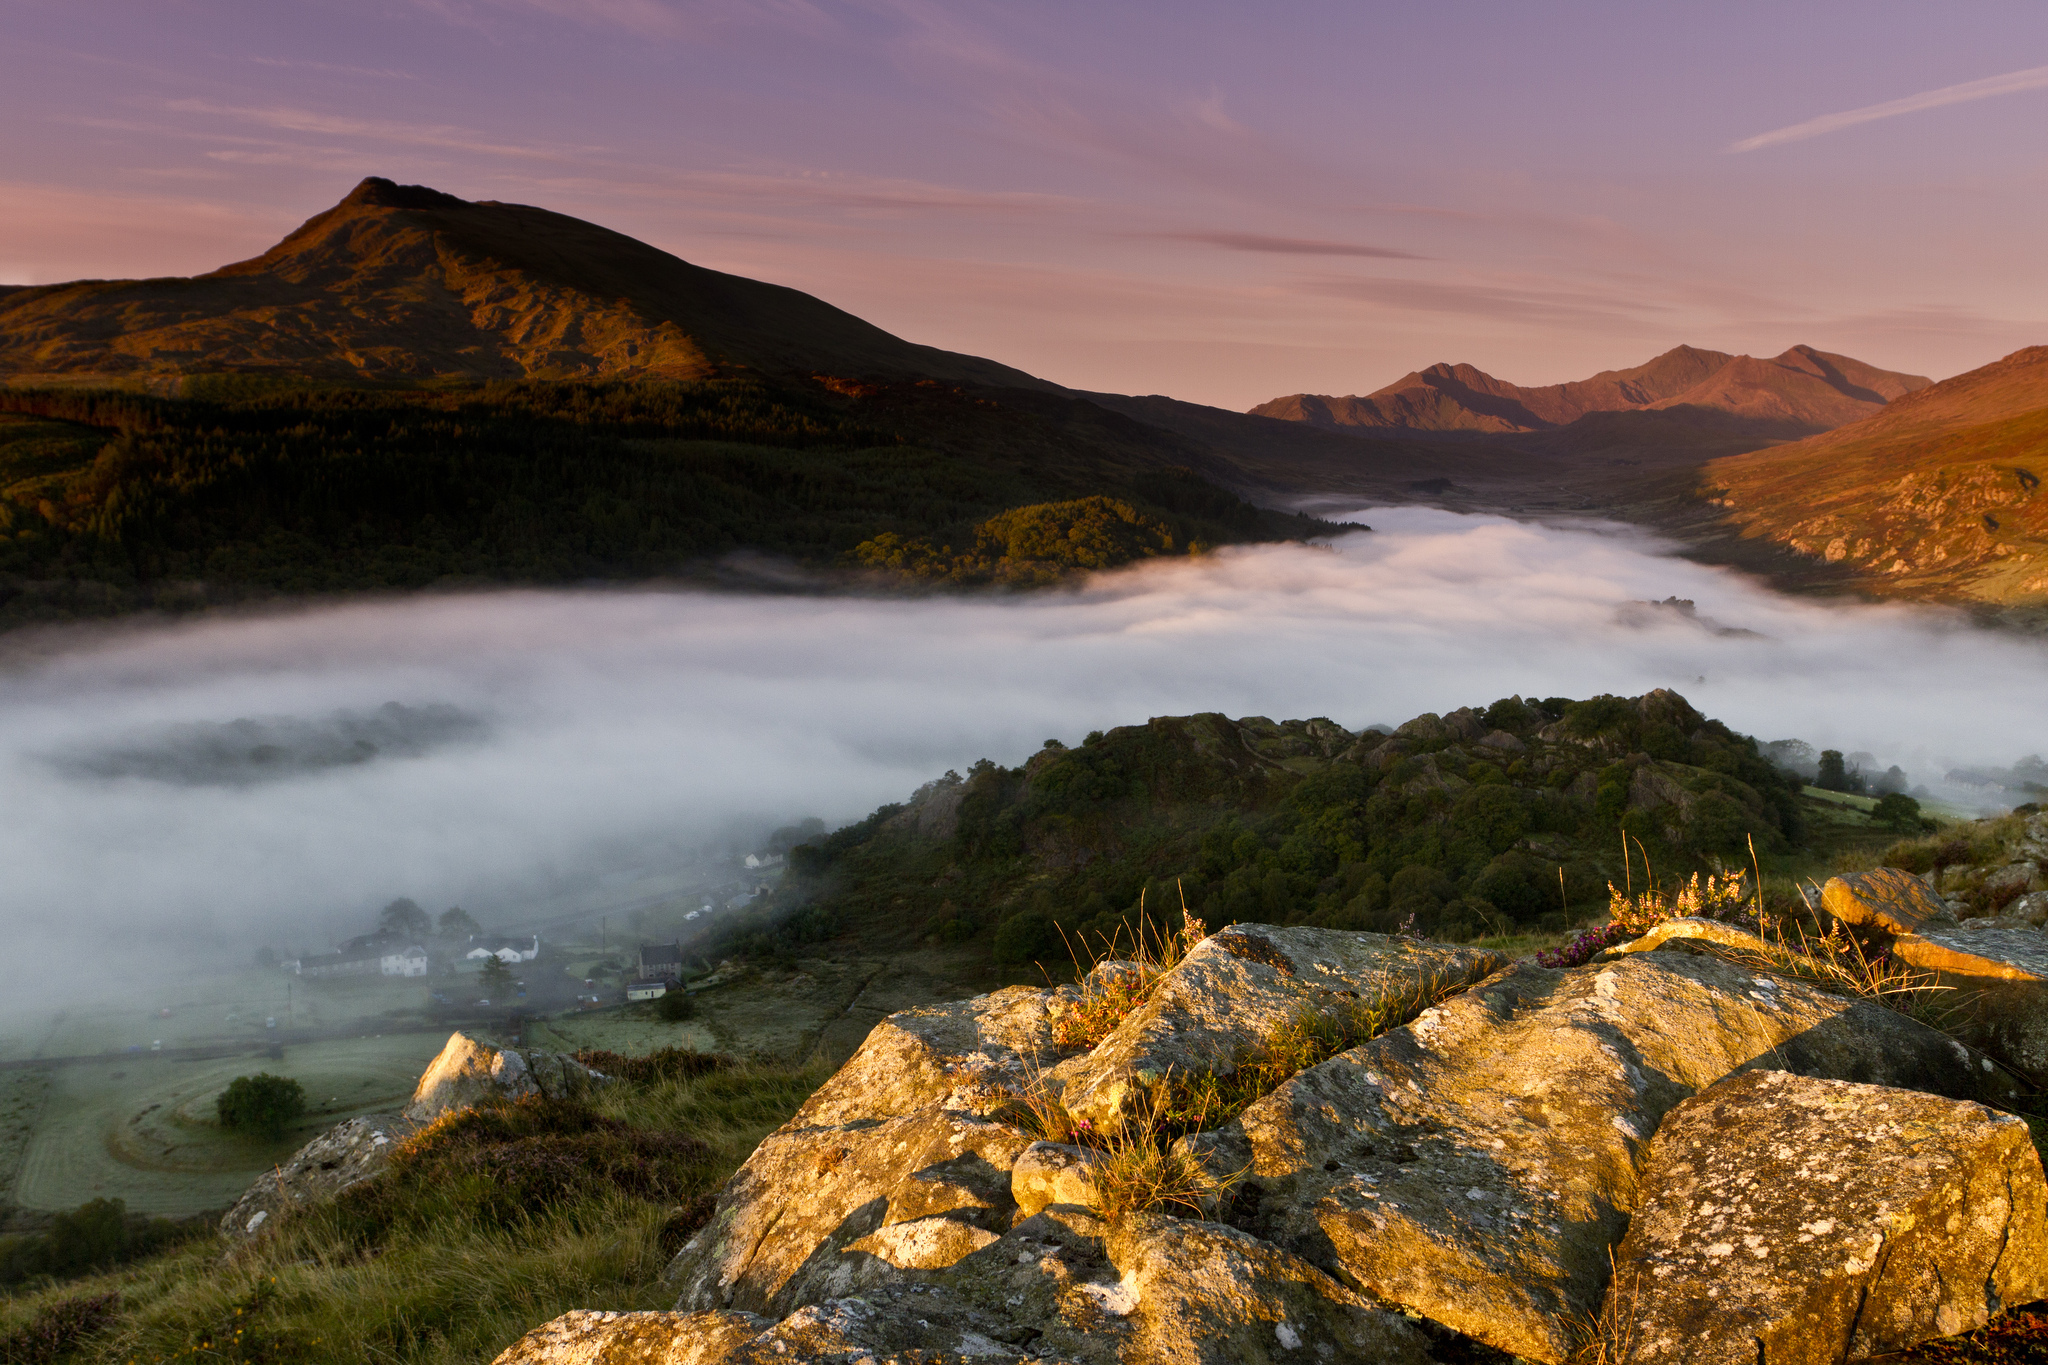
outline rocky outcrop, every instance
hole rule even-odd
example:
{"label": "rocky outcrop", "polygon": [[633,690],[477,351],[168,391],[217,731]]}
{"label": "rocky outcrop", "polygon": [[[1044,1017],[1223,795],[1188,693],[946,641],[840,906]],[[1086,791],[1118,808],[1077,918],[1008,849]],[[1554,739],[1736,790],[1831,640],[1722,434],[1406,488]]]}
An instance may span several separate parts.
{"label": "rocky outcrop", "polygon": [[610,1079],[566,1056],[547,1052],[498,1049],[456,1031],[423,1074],[404,1113],[409,1121],[422,1125],[446,1113],[490,1100],[515,1099],[532,1093],[565,1098],[583,1093],[592,1085],[605,1083]]}
{"label": "rocky outcrop", "polygon": [[[1611,1260],[1645,1198],[1642,1239],[1667,1216],[1680,1231],[1625,1256],[1686,1255],[1706,1197],[1681,1192],[1724,1177],[1683,1152],[1725,1123],[1729,1180],[1784,1166],[1780,1202],[1745,1206],[1745,1236],[1780,1247],[1785,1295],[1757,1311],[1831,1292],[1813,1228],[1810,1202],[1836,1197],[1844,1228],[1905,1208],[1920,1232],[1891,1224],[1889,1269],[1841,1272],[1916,1322],[1975,1324],[1962,1279],[1993,1285],[1984,1312],[2048,1277],[2041,1176],[2022,1124],[1990,1115],[1977,1100],[2012,1093],[2012,1078],[1978,1052],[1905,1015],[1748,964],[1760,940],[1691,925],[1582,968],[1501,967],[1476,951],[1325,930],[1238,925],[1200,942],[1092,1052],[1067,1056],[1056,1044],[1059,1017],[1121,966],[1076,989],[1007,991],[889,1017],[791,1122],[760,1145],[669,1269],[679,1297],[673,1314],[572,1314],[528,1335],[506,1362],[902,1362],[1053,1359],[1088,1365],[1198,1362],[1427,1361],[1429,1340],[1415,1318],[1533,1361],[1562,1362],[1609,1309]],[[1204,1165],[1214,1180],[1199,1216],[1171,1217],[1128,1197],[1128,1144],[1166,1140],[1117,1123],[1135,1097],[1174,1072],[1226,1072],[1268,1033],[1308,1010],[1411,1014],[1418,981],[1445,997],[1374,1039],[1295,1075],[1213,1130],[1186,1135],[1168,1156]],[[1663,1275],[1646,1260],[1628,1279],[1651,1310],[1682,1317],[1691,1287],[1657,1308]],[[1907,1274],[1907,1251],[1947,1275],[1939,1286]],[[1997,1224],[2005,1251],[1980,1266]],[[1849,1179],[1847,1164],[1891,1169]],[[1073,1145],[1108,1129],[1108,1147]],[[1956,1198],[1973,1210],[1951,1227]]]}
{"label": "rocky outcrop", "polygon": [[1048,1076],[1068,1113],[1100,1126],[1116,1123],[1135,1100],[1170,1074],[1228,1073],[1245,1050],[1275,1033],[1303,1010],[1325,1011],[1354,1001],[1412,1013],[1447,990],[1464,986],[1507,964],[1503,954],[1463,947],[1301,926],[1280,928],[1239,924],[1204,938],[1160,981],[1146,1002],[1091,1052],[1055,1067]]}
{"label": "rocky outcrop", "polygon": [[1823,889],[1823,905],[1839,920],[1874,934],[1899,962],[1928,976],[1931,983],[1953,993],[1950,1030],[2039,1084],[2048,1084],[2048,933],[2016,917],[1959,922],[1919,878],[1893,868],[1834,878]]}
{"label": "rocky outcrop", "polygon": [[808,1100],[793,1119],[791,1127],[823,1127],[901,1116],[935,1104],[963,1113],[985,1113],[1066,1054],[1053,1044],[1052,1021],[1059,1006],[1073,998],[1074,992],[1012,987],[965,1001],[898,1012],[879,1022],[852,1058]]}
{"label": "rocky outcrop", "polygon": [[414,1124],[398,1114],[355,1117],[314,1138],[274,1171],[258,1178],[221,1220],[220,1231],[232,1239],[247,1239],[275,1225],[283,1215],[313,1203],[328,1199],[382,1171],[397,1142],[413,1131]]}
{"label": "rocky outcrop", "polygon": [[1929,1095],[1760,1070],[1729,1079],[1676,1106],[1654,1138],[1636,1211],[1614,1260],[1614,1278],[1602,1324],[1612,1358],[1631,1365],[1743,1365],[1856,1360],[1980,1327],[1999,1309],[2048,1296],[2048,1189],[2024,1120]]}
{"label": "rocky outcrop", "polygon": [[1301,1259],[1237,1229],[1214,1223],[1141,1216],[1118,1228],[1069,1205],[1029,1218],[940,1276],[875,1286],[857,1295],[815,1301],[777,1320],[735,1310],[640,1314],[570,1313],[529,1334],[501,1357],[501,1365],[619,1365],[661,1362],[719,1365],[872,1360],[877,1365],[931,1365],[935,1362],[1056,1360],[1098,1365],[1143,1361],[1169,1365],[1275,1365],[1354,1360],[1386,1365],[1427,1365],[1426,1338],[1408,1319],[1378,1308]]}
{"label": "rocky outcrop", "polygon": [[1959,922],[1948,906],[1921,878],[1896,868],[1879,868],[1868,872],[1847,874],[1830,879],[1823,888],[1822,903],[1828,913],[1847,924],[1877,930],[1888,935],[1916,935],[1931,929],[1954,928]]}
{"label": "rocky outcrop", "polygon": [[1598,1312],[1608,1273],[1607,1251],[1624,1232],[1650,1138],[1671,1106],[1734,1072],[1770,1068],[1975,1098],[1985,1075],[1965,1047],[1892,1011],[1702,956],[1657,951],[1564,972],[1522,963],[1373,1042],[1299,1074],[1219,1131],[1189,1143],[1218,1173],[1242,1169],[1259,1202],[1247,1225],[1372,1295],[1530,1360],[1562,1361],[1574,1348],[1572,1324]]}
{"label": "rocky outcrop", "polygon": [[780,1316],[804,1305],[901,1279],[903,1272],[943,1268],[996,1240],[1012,1223],[1011,1167],[1033,1139],[1014,1127],[931,1106],[907,1116],[840,1127],[787,1126],[766,1139],[726,1187],[711,1221],[684,1247],[670,1273],[679,1285],[682,1303],[694,1308],[731,1308]]}

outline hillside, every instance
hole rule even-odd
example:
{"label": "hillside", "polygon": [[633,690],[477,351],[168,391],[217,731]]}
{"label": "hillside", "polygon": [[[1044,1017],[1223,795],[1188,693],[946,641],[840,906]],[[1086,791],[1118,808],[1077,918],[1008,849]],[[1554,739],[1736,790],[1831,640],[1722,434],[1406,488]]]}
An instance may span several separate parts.
{"label": "hillside", "polygon": [[[1000,962],[1064,961],[1063,937],[1127,934],[1145,912],[1177,915],[1181,904],[1214,928],[1239,920],[1392,932],[1404,925],[1442,940],[1557,931],[1605,913],[1608,885],[1641,878],[1645,859],[1664,880],[1727,861],[1788,854],[1811,839],[1795,779],[1761,758],[1754,742],[1699,714],[1678,695],[1660,691],[1637,699],[1511,699],[1413,720],[1392,733],[1352,732],[1326,719],[1277,723],[1262,718],[1170,717],[1096,734],[1073,748],[1054,742],[1014,770],[983,761],[792,854],[791,871],[771,899],[707,952],[795,953],[802,944],[848,936],[866,952],[903,950],[924,941],[982,945]],[[1620,861],[1617,824],[1631,834],[1633,872]]]}
{"label": "hillside", "polygon": [[2036,612],[2048,605],[2048,498],[2040,490],[2048,465],[2041,455],[2048,438],[2048,347],[2036,347],[1901,398],[1866,420],[1795,443],[1714,461],[1702,471],[1699,495],[1714,517],[1714,529],[1754,548],[1771,547],[1787,553],[1789,576],[1833,577],[1879,595],[1948,600]]}
{"label": "hillside", "polygon": [[800,291],[704,269],[616,232],[539,207],[471,201],[372,177],[262,255],[197,277],[78,282],[0,292],[0,374],[15,384],[116,379],[159,389],[195,374],[231,373],[358,383],[548,379],[699,379],[737,366],[775,375],[823,373],[1050,390],[1052,386],[1003,365],[909,343]]}
{"label": "hillside", "polygon": [[798,291],[702,269],[610,230],[534,207],[480,202],[372,178],[260,257],[191,279],[89,281],[0,292],[0,625],[149,608],[178,610],[257,595],[456,585],[729,576],[736,551],[788,561],[814,584],[1035,584],[1136,559],[1333,530],[1315,520],[1253,507],[1222,485],[1249,482],[1226,454],[993,362],[914,345]]}
{"label": "hillside", "polygon": [[1495,378],[1469,365],[1437,364],[1364,396],[1288,395],[1253,408],[1252,414],[1336,429],[1401,429],[1426,432],[1519,433],[1566,427],[1594,414],[1667,410],[1697,410],[1740,417],[1756,439],[1783,439],[1839,426],[1866,417],[1894,398],[1928,386],[1927,378],[1890,372],[1801,345],[1767,360],[1681,346],[1635,368],[1602,372],[1582,381],[1528,388]]}

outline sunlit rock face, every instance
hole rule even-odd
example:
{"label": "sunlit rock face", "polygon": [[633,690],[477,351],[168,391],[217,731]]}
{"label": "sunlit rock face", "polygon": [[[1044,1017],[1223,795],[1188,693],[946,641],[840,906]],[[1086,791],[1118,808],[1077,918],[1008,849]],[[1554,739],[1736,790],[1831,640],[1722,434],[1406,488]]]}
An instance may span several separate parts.
{"label": "sunlit rock face", "polygon": [[[1181,1137],[1146,1127],[1139,1099],[1174,1073],[1145,1059],[1227,1070],[1238,1041],[1226,1021],[1329,1006],[1309,986],[1327,975],[1366,1004],[1396,1005],[1413,983],[1386,967],[1414,948],[1377,935],[1238,924],[1201,942],[1092,1047],[1061,1048],[1057,1021],[1127,964],[1060,990],[1019,988],[892,1017],[788,1125],[762,1143],[669,1271],[680,1297],[672,1315],[572,1314],[533,1332],[504,1358],[524,1364],[639,1358],[714,1362],[954,1359],[1199,1362],[1428,1359],[1432,1344],[1465,1338],[1536,1361],[1563,1362],[1623,1313],[1679,1342],[1718,1295],[1742,1307],[1716,1329],[1731,1342],[1780,1333],[1793,1361],[1842,1358],[1801,1352],[1848,1287],[1884,1310],[1860,1330],[1883,1349],[1976,1326],[2001,1305],[2048,1293],[2048,1189],[2025,1125],[1978,1102],[2013,1095],[2013,1078],[1984,1055],[1905,1014],[1715,955],[1754,947],[1676,934],[1576,969],[1494,964],[1428,944],[1443,998],[1372,1040],[1302,1070],[1215,1127]],[[1175,1206],[1132,1200],[1132,1141],[1208,1171],[1207,1193]],[[1122,1108],[1101,1108],[1102,1076],[1117,1077]],[[1097,1124],[1060,1105],[1061,1093],[1104,1114]],[[1722,1240],[1750,1259],[1723,1264]],[[1065,1140],[1043,1136],[1057,1112]]]}
{"label": "sunlit rock face", "polygon": [[2048,1296],[2048,1191],[2025,1120],[1936,1096],[1762,1071],[1735,1077],[1678,1105],[1659,1128],[1632,1223],[1615,1256],[1608,1333],[1620,1362],[1748,1365],[1755,1361],[1856,1360],[1980,1327],[1998,1310]]}

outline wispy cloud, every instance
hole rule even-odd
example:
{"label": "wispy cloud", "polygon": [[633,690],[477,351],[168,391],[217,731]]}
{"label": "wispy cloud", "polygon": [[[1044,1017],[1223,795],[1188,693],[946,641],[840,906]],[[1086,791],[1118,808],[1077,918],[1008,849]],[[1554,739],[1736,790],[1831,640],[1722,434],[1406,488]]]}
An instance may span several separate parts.
{"label": "wispy cloud", "polygon": [[1728,153],[1743,153],[1775,145],[1812,138],[1866,123],[1941,107],[2048,87],[2048,66],[2041,66],[1927,91],[1882,103],[1826,115],[1737,141],[1725,148]]}
{"label": "wispy cloud", "polygon": [[1405,250],[1337,241],[1241,232],[1212,232],[1189,231],[1134,234],[1157,240],[1179,241],[1253,253],[1416,260],[1431,259]]}
{"label": "wispy cloud", "polygon": [[1379,278],[1362,279],[1347,277],[1303,281],[1303,292],[1340,296],[1414,312],[1478,317],[1496,322],[1526,322],[1547,325],[1592,325],[1639,324],[1651,316],[1670,313],[1668,306],[1619,292],[1612,293],[1535,283],[1444,282]]}
{"label": "wispy cloud", "polygon": [[184,99],[169,102],[165,107],[171,112],[201,114],[234,119],[284,131],[336,137],[362,137],[395,144],[549,161],[564,161],[593,150],[589,148],[555,147],[492,141],[481,134],[458,126],[422,124],[334,116],[286,106],[252,107],[223,105],[200,99]]}

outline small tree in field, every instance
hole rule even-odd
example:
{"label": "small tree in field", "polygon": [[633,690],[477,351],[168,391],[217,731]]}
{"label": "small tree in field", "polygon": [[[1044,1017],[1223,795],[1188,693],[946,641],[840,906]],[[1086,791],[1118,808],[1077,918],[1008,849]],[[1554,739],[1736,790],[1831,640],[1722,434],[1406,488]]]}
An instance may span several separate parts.
{"label": "small tree in field", "polygon": [[1896,791],[1880,797],[1871,812],[1872,819],[1901,833],[1911,832],[1922,828],[1924,823],[1919,802],[1912,797]]}
{"label": "small tree in field", "polygon": [[263,1073],[235,1078],[218,1098],[216,1105],[219,1120],[224,1127],[271,1138],[278,1137],[305,1112],[307,1105],[304,1089],[297,1080]]}
{"label": "small tree in field", "polygon": [[502,1000],[510,997],[513,991],[514,981],[510,968],[500,957],[492,956],[485,960],[480,977],[483,992],[487,998]]}

